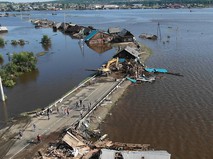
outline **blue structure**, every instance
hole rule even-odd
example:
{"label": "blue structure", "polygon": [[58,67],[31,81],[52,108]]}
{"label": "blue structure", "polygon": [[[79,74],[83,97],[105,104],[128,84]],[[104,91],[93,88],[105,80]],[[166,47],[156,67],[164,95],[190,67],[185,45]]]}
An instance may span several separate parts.
{"label": "blue structure", "polygon": [[84,38],[84,41],[87,42],[88,41],[95,36],[98,32],[98,30],[92,30],[90,34]]}
{"label": "blue structure", "polygon": [[133,83],[134,83],[138,82],[134,79],[127,77],[127,79]]}
{"label": "blue structure", "polygon": [[145,68],[145,71],[149,72],[152,73],[150,72],[159,73],[165,73],[169,72],[165,69],[159,68]]}

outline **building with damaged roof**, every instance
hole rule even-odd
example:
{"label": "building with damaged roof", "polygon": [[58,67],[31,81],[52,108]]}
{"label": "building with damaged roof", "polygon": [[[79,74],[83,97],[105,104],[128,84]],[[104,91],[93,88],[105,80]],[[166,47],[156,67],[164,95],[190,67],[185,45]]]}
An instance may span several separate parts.
{"label": "building with damaged roof", "polygon": [[118,57],[118,58],[133,59],[139,58],[140,53],[136,50],[137,49],[132,47],[126,46],[125,48],[118,51],[113,57],[114,58]]}

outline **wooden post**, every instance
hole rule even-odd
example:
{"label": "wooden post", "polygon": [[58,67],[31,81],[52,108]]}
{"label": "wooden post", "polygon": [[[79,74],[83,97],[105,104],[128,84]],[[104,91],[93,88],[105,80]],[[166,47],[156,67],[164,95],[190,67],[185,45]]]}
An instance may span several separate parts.
{"label": "wooden post", "polygon": [[5,101],[5,98],[3,89],[1,77],[0,78],[0,87],[1,93],[2,101]]}

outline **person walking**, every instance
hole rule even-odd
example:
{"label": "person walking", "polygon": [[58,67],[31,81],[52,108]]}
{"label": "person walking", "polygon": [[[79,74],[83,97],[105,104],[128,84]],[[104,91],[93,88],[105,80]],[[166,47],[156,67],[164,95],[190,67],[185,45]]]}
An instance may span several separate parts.
{"label": "person walking", "polygon": [[83,118],[83,110],[81,110],[80,113],[80,117]]}
{"label": "person walking", "polygon": [[23,134],[22,130],[19,130],[19,139],[21,139],[23,135]]}
{"label": "person walking", "polygon": [[88,112],[89,112],[91,108],[90,103],[88,106]]}
{"label": "person walking", "polygon": [[36,129],[36,126],[34,122],[33,124],[33,129],[34,133]]}
{"label": "person walking", "polygon": [[76,108],[80,107],[79,106],[77,100],[76,103]]}
{"label": "person walking", "polygon": [[49,113],[47,115],[49,121],[50,117],[50,114]]}
{"label": "person walking", "polygon": [[67,108],[67,117],[69,114],[69,108]]}
{"label": "person walking", "polygon": [[37,142],[40,143],[41,141],[41,137],[38,133],[37,138]]}
{"label": "person walking", "polygon": [[50,108],[47,108],[47,114],[51,113],[50,112]]}

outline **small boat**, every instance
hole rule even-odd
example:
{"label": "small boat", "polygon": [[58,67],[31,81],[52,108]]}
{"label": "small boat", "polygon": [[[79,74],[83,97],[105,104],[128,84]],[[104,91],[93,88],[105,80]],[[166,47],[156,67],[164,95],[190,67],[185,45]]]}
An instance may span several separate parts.
{"label": "small boat", "polygon": [[137,80],[127,77],[127,79],[133,83],[136,83],[137,81]]}
{"label": "small boat", "polygon": [[0,33],[4,33],[9,31],[8,30],[7,27],[3,26],[0,26]]}
{"label": "small boat", "polygon": [[145,68],[145,71],[149,72],[152,73],[150,72],[157,73],[167,73],[168,71],[168,70],[161,68]]}
{"label": "small boat", "polygon": [[151,82],[150,83],[154,81],[155,81],[155,77],[154,76],[150,77],[140,76],[142,77],[137,78],[137,81],[147,82]]}

